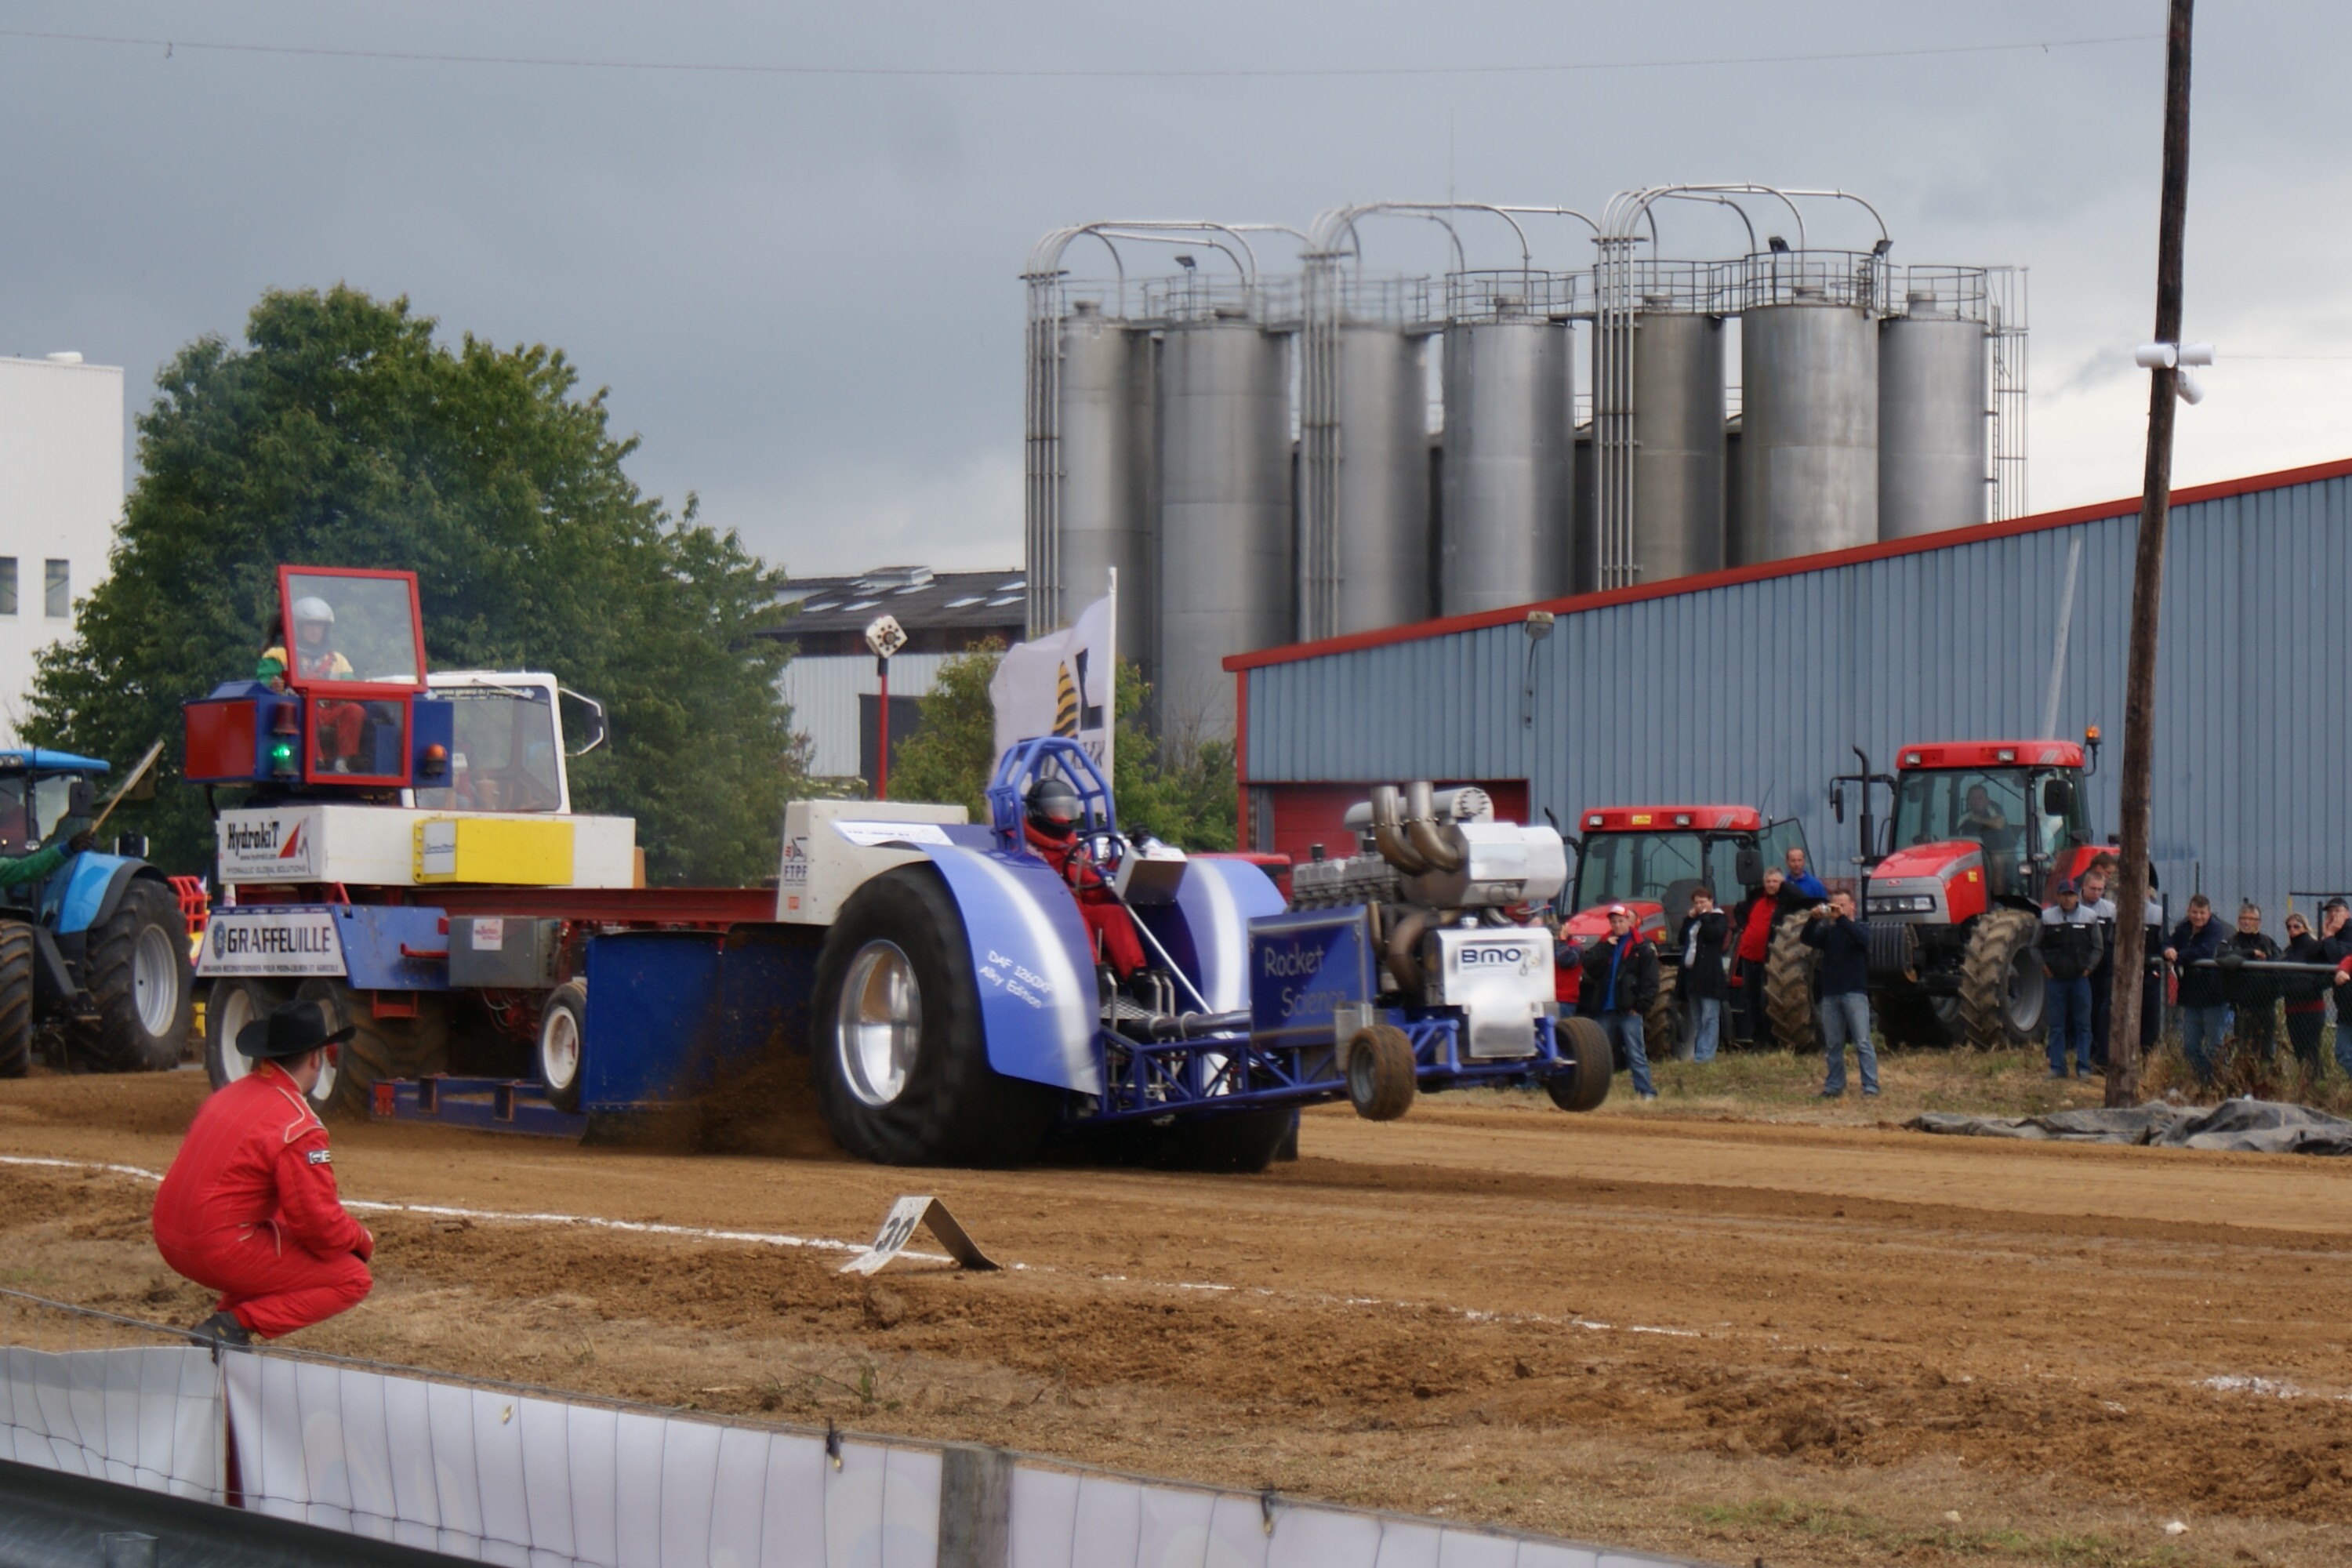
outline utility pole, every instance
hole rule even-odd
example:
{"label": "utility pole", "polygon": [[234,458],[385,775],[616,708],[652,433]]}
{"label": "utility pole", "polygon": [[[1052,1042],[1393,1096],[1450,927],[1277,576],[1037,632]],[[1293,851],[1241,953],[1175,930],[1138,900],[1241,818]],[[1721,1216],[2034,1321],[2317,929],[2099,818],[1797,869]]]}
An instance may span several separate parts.
{"label": "utility pole", "polygon": [[[2152,366],[2143,500],[2133,576],[2120,800],[2121,857],[2105,1105],[2126,1108],[2138,1100],[2144,953],[2144,911],[2147,898],[2157,655],[2179,372],[2176,363]],[[2182,321],[2183,245],[2189,169],[2192,0],[2169,0],[2155,338],[2159,343],[2179,344]]]}

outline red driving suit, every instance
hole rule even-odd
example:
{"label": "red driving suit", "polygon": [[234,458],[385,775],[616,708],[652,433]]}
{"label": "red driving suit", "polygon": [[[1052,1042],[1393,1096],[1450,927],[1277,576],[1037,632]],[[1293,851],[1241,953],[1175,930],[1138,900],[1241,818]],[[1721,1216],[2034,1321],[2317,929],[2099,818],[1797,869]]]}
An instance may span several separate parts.
{"label": "red driving suit", "polygon": [[1028,845],[1071,884],[1099,962],[1108,963],[1122,983],[1146,966],[1145,953],[1130,911],[1118,900],[1096,867],[1079,858],[1080,839],[1076,833],[1059,838],[1024,824]]}
{"label": "red driving suit", "polygon": [[178,1273],[221,1294],[219,1306],[257,1334],[272,1339],[325,1320],[357,1304],[371,1289],[372,1235],[346,1214],[339,1200],[325,1128],[285,1069],[267,1061],[205,1100],[159,1190],[152,1217],[152,1233],[164,1261]]}

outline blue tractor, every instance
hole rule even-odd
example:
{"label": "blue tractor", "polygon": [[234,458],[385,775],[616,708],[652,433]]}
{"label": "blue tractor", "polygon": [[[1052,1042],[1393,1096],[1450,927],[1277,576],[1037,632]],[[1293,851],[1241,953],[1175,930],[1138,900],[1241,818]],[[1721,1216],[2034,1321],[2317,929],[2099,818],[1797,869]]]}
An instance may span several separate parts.
{"label": "blue tractor", "polygon": [[188,936],[177,897],[163,874],[142,858],[88,850],[74,854],[64,841],[91,814],[96,781],[110,772],[107,763],[69,753],[38,749],[0,751],[0,1079],[26,1075],[37,1036],[50,1062],[87,1072],[163,1071],[179,1064],[191,1032],[193,993]]}
{"label": "blue tractor", "polygon": [[[817,960],[807,1013],[815,1097],[836,1139],[850,1152],[887,1163],[1013,1163],[1055,1137],[1084,1139],[1109,1156],[1186,1168],[1257,1170],[1275,1158],[1302,1105],[1343,1098],[1370,1121],[1402,1116],[1418,1092],[1473,1085],[1541,1085],[1563,1110],[1591,1110],[1608,1092],[1609,1051],[1594,1024],[1554,1016],[1551,937],[1534,916],[1564,880],[1564,847],[1556,830],[1496,822],[1483,791],[1382,788],[1360,813],[1370,854],[1313,868],[1314,895],[1290,909],[1262,870],[1239,859],[1193,857],[1120,833],[1107,781],[1075,742],[1047,737],[1017,744],[999,763],[987,826],[843,821],[834,832],[852,845],[912,849],[917,857],[866,879],[842,904]],[[1060,798],[1076,847],[1038,854],[1037,802]],[[1131,922],[1141,967],[1110,963],[1109,927]],[[803,853],[841,853],[817,833]]]}

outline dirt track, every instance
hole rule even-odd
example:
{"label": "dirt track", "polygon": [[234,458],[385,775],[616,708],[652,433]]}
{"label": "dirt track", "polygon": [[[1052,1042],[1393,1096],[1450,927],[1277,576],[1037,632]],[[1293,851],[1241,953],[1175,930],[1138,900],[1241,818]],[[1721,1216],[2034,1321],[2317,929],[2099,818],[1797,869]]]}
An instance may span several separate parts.
{"label": "dirt track", "polygon": [[[382,1215],[378,1293],[351,1316],[303,1336],[316,1347],[712,1408],[991,1441],[1167,1473],[1481,1519],[1739,1563],[2346,1561],[2352,1552],[2352,1168],[2305,1159],[1938,1140],[1896,1131],[1611,1116],[1570,1120],[1528,1100],[1490,1096],[1421,1104],[1405,1122],[1376,1127],[1328,1110],[1308,1115],[1299,1161],[1263,1177],[1203,1177],[1062,1168],[1003,1174],[896,1173],[831,1159],[662,1155],[383,1126],[339,1130],[337,1167],[349,1197],[864,1240],[895,1193],[936,1190],[1013,1272],[985,1278],[898,1265],[870,1288],[837,1275],[839,1252],[412,1215]],[[0,1166],[0,1282],[184,1321],[207,1304],[168,1277],[143,1241],[146,1187],[125,1177]],[[40,1079],[0,1086],[0,1154],[164,1166],[204,1086],[189,1073],[143,1079]]]}

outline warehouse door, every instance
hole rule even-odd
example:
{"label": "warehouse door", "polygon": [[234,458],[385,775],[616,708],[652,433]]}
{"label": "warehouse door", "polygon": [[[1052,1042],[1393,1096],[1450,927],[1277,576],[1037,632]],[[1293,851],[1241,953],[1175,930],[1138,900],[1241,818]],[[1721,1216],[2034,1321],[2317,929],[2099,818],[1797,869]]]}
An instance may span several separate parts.
{"label": "warehouse door", "polygon": [[[1343,822],[1348,809],[1370,798],[1371,783],[1295,783],[1251,785],[1254,849],[1288,855],[1295,864],[1313,858],[1314,846],[1320,845],[1327,858],[1339,858],[1353,853],[1352,837]],[[1524,824],[1528,808],[1528,788],[1525,779],[1502,780],[1454,780],[1440,784],[1440,788],[1475,783],[1491,795],[1497,818]]]}

